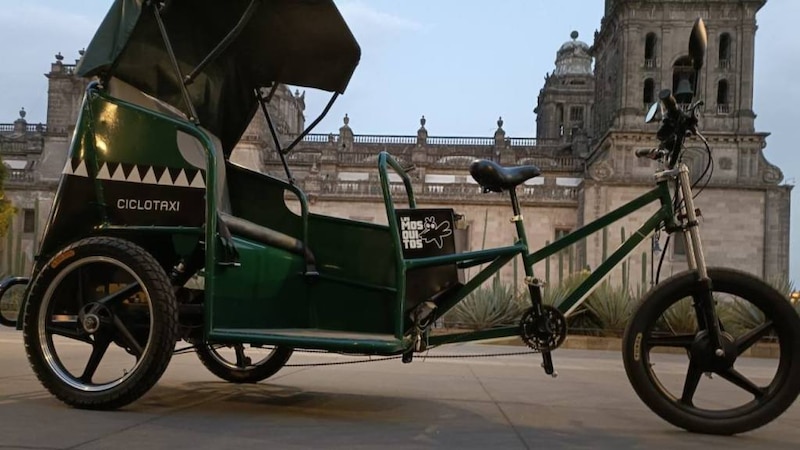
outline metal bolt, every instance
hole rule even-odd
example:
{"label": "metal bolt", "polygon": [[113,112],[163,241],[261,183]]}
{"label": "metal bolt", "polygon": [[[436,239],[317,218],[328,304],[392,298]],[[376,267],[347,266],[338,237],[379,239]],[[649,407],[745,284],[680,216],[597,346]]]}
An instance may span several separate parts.
{"label": "metal bolt", "polygon": [[720,358],[725,356],[725,352],[721,349],[719,348],[715,350],[715,355]]}

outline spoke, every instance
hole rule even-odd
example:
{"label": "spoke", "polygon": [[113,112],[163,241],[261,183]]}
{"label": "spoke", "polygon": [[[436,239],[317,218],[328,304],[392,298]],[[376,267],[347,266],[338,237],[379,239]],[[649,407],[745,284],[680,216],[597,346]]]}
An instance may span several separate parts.
{"label": "spoke", "polygon": [[113,323],[124,343],[134,354],[137,360],[142,356],[143,350],[140,344],[130,332],[129,330],[118,316],[115,315],[113,318]]}
{"label": "spoke", "polygon": [[140,290],[140,286],[138,282],[134,282],[115,292],[104,297],[97,302],[107,306],[118,303],[136,293]]}
{"label": "spoke", "polygon": [[719,376],[737,386],[754,395],[758,399],[765,395],[766,389],[759,387],[732,367],[726,370],[716,372]]}
{"label": "spoke", "polygon": [[79,310],[85,305],[84,296],[84,284],[82,267],[77,268],[77,283],[76,294],[78,310]]}
{"label": "spoke", "polygon": [[737,356],[743,353],[771,331],[773,325],[773,321],[766,321],[766,322],[741,336],[736,340]]}
{"label": "spoke", "polygon": [[682,395],[680,401],[686,405],[693,406],[693,399],[703,372],[690,360],[689,365],[684,384]]}
{"label": "spoke", "polygon": [[236,363],[237,367],[242,368],[246,368],[248,364],[247,358],[244,352],[244,346],[241,344],[235,344],[234,347],[236,358]]}
{"label": "spoke", "polygon": [[695,334],[677,334],[679,335],[659,336],[650,336],[647,341],[647,343],[650,348],[657,347],[673,347],[689,349],[695,340]]}
{"label": "spoke", "polygon": [[46,330],[48,333],[83,342],[84,342],[94,346],[94,342],[85,334],[81,332],[78,328],[77,323],[75,323],[73,328],[69,328],[52,324],[47,325]]}
{"label": "spoke", "polygon": [[88,361],[83,373],[79,378],[82,381],[86,383],[91,383],[93,377],[103,357],[111,342],[111,340],[104,337],[95,339],[94,347]]}

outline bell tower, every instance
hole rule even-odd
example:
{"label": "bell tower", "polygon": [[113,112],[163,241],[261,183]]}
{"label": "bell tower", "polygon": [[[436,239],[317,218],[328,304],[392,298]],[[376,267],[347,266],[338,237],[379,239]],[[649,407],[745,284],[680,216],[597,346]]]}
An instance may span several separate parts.
{"label": "bell tower", "polygon": [[672,0],[605,0],[605,12],[600,31],[596,33],[593,51],[596,61],[596,88],[594,127],[594,135],[599,137],[611,130],[641,129],[645,111],[661,89],[670,89],[676,92],[680,86],[687,87],[694,82],[688,54],[688,37],[694,21],[697,17],[704,18],[708,32],[708,46],[706,60],[694,98],[704,100],[703,117],[704,130],[723,131],[738,133],[753,133],[755,114],[752,110],[756,14],[765,4],[767,0],[704,0],[679,2]]}
{"label": "bell tower", "polygon": [[563,44],[558,51],[554,71],[545,77],[545,83],[539,94],[536,110],[536,140],[542,144],[567,143],[571,144],[573,154],[584,156],[588,151],[588,131],[591,130],[592,106],[594,99],[594,75],[592,71],[592,59],[589,45],[579,40],[577,30],[570,34],[571,39]]}
{"label": "bell tower", "polygon": [[[681,160],[697,180],[706,167],[713,168],[713,175],[696,203],[705,216],[702,231],[708,264],[736,267],[763,277],[787,274],[789,265],[789,221],[791,186],[784,185],[782,171],[764,157],[768,133],[756,131],[753,106],[756,15],[768,0],[607,0],[600,30],[596,32],[591,52],[595,59],[595,85],[592,124],[592,150],[587,159],[587,179],[584,184],[582,217],[587,222],[652,187],[655,162],[634,158],[634,151],[660,145],[655,138],[659,123],[644,124],[644,116],[661,89],[671,89],[679,103],[701,100],[705,103],[699,110],[700,128],[713,149],[710,155],[697,139],[689,139]],[[692,26],[698,17],[705,21],[708,39],[705,62],[696,81],[688,53],[688,42]],[[685,250],[672,246],[665,261],[666,273],[681,270],[686,266]],[[597,246],[587,245],[588,264],[597,264]]]}

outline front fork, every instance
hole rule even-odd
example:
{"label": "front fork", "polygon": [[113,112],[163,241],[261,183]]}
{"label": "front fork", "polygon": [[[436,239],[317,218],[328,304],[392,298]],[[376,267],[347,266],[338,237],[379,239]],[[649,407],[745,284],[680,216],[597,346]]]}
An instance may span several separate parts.
{"label": "front fork", "polygon": [[710,343],[715,346],[715,355],[719,357],[725,356],[720,337],[721,332],[720,325],[713,297],[713,290],[712,281],[708,274],[699,228],[698,215],[699,211],[695,208],[689,171],[685,164],[681,164],[679,168],[680,199],[684,205],[683,212],[677,211],[685,245],[688,266],[690,270],[696,271],[698,276],[697,289],[693,296],[695,312],[698,318],[698,326],[705,325]]}

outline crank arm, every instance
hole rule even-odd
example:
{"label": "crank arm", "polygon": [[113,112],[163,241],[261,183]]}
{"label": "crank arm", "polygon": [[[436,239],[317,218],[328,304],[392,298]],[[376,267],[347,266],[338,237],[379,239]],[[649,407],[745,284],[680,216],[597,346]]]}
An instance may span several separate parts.
{"label": "crank arm", "polygon": [[551,377],[555,378],[559,375],[554,369],[552,354],[550,351],[542,351],[542,357],[543,359],[542,366],[546,374],[551,376]]}

